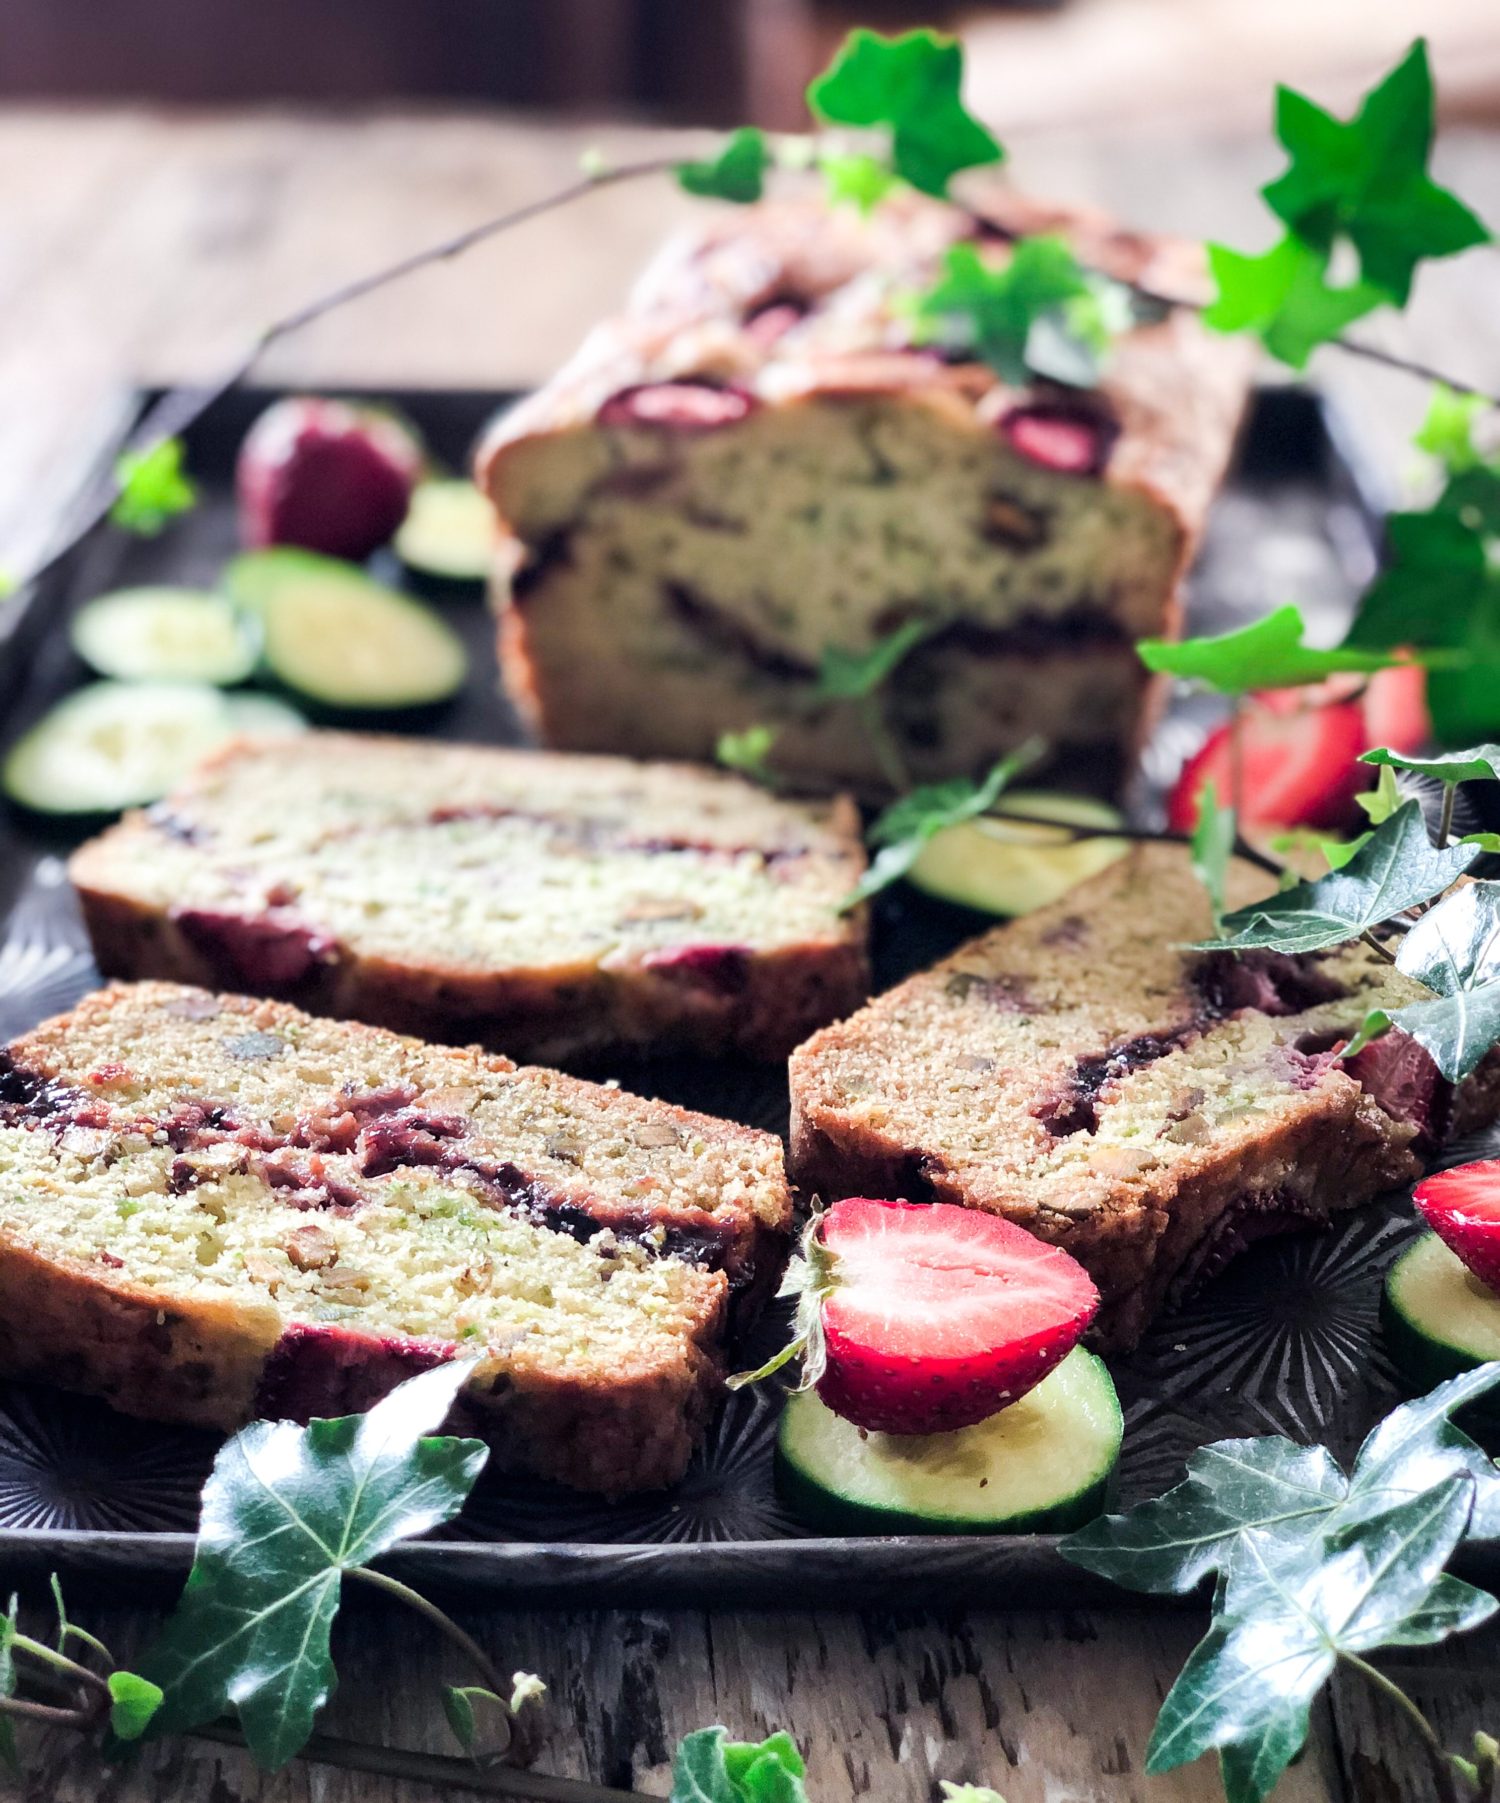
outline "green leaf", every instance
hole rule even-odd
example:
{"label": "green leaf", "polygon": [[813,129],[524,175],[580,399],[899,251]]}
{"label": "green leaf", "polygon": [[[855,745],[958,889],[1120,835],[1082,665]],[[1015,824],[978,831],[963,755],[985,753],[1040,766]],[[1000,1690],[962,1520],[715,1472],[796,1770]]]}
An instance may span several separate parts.
{"label": "green leaf", "polygon": [[1205,322],[1221,332],[1253,331],[1271,354],[1294,368],[1303,369],[1313,349],[1340,336],[1347,326],[1384,303],[1387,298],[1379,289],[1361,282],[1338,288],[1327,283],[1327,259],[1290,234],[1268,252],[1251,256],[1211,242],[1206,249],[1217,295],[1201,314]]}
{"label": "green leaf", "polygon": [[882,891],[910,870],[927,841],[944,828],[973,819],[987,812],[1014,777],[1037,760],[1043,747],[1032,740],[995,765],[980,784],[960,778],[915,789],[889,806],[873,823],[868,834],[872,843],[882,847],[858,885],[840,905],[844,911]]}
{"label": "green leaf", "polygon": [[140,1738],[155,1716],[163,1700],[161,1687],[130,1671],[118,1669],[110,1673],[107,1681],[112,1703],[110,1714],[110,1729],[117,1739],[125,1743]]}
{"label": "green leaf", "polygon": [[744,204],[760,200],[763,194],[765,174],[772,161],[763,131],[753,127],[743,127],[732,133],[716,156],[708,160],[683,162],[675,170],[679,185],[691,195]]}
{"label": "green leaf", "polygon": [[1435,1644],[1456,1634],[1469,1631],[1493,1615],[1498,1605],[1494,1597],[1459,1579],[1445,1573],[1437,1579],[1427,1597],[1388,1634],[1383,1644],[1389,1646],[1419,1646]]}
{"label": "green leaf", "polygon": [[1347,1493],[1348,1482],[1326,1448],[1301,1446],[1278,1435],[1217,1442],[1190,1454],[1185,1482],[1123,1515],[1104,1516],[1061,1541],[1060,1550],[1068,1560],[1130,1589],[1152,1593],[1186,1594],[1212,1572],[1224,1569],[1241,1535],[1253,1532],[1293,1549],[1301,1547]]}
{"label": "green leaf", "polygon": [[1461,1472],[1476,1484],[1470,1531],[1478,1539],[1500,1536],[1500,1468],[1451,1420],[1454,1413],[1500,1384],[1500,1362],[1491,1362],[1438,1385],[1428,1394],[1398,1407],[1374,1428],[1359,1451],[1351,1478],[1351,1497],[1357,1510],[1382,1505],[1392,1497],[1415,1495]]}
{"label": "green leaf", "polygon": [[181,440],[170,437],[143,451],[126,451],[116,460],[115,475],[120,491],[109,513],[113,523],[140,536],[157,536],[171,519],[191,509],[197,502],[197,488],[183,468],[184,450]]}
{"label": "green leaf", "polygon": [[1453,194],[1431,182],[1426,168],[1434,136],[1433,89],[1424,40],[1417,40],[1399,64],[1363,100],[1353,119],[1341,122],[1305,97],[1283,87],[1278,94],[1276,133],[1292,159],[1286,172],[1262,191],[1269,206],[1302,242],[1327,254],[1341,237],[1349,239],[1359,253],[1361,277],[1399,305],[1407,303],[1416,266],[1425,259],[1445,257],[1489,240],[1487,229]]}
{"label": "green leaf", "polygon": [[1452,476],[1480,467],[1484,461],[1474,442],[1474,427],[1489,405],[1482,397],[1458,393],[1441,382],[1433,386],[1427,414],[1413,442],[1419,448],[1437,459]]}
{"label": "green leaf", "polygon": [[991,1787],[971,1784],[960,1784],[943,1779],[940,1783],[943,1803],[1005,1803],[1005,1799]]}
{"label": "green leaf", "polygon": [[956,40],[924,28],[890,38],[861,27],[849,33],[829,69],[810,84],[807,100],[815,115],[832,124],[891,128],[891,159],[897,174],[922,192],[944,198],[951,178],[964,169],[1000,162],[1005,154],[996,139],[966,111],[962,101],[963,49]]}
{"label": "green leaf", "polygon": [[472,1752],[475,1742],[475,1724],[472,1703],[467,1689],[444,1685],[441,1690],[441,1700],[445,1716],[456,1739],[465,1753]]}
{"label": "green leaf", "polygon": [[[1225,916],[1223,944],[1233,948],[1263,947],[1282,952],[1313,951],[1345,942],[1447,889],[1479,855],[1473,847],[1457,845],[1438,850],[1430,841],[1419,803],[1411,800],[1373,831],[1347,865],[1312,882],[1304,882]],[[1214,949],[1215,942],[1207,942],[1198,949]]]}
{"label": "green leaf", "polygon": [[1100,353],[1110,340],[1097,281],[1080,264],[1066,241],[1057,236],[1039,235],[1018,242],[1006,263],[992,266],[972,242],[949,247],[938,279],[912,303],[916,340],[966,352],[989,365],[1012,386],[1023,386],[1037,373],[1085,387],[1098,379]]}
{"label": "green leaf", "polygon": [[[1393,768],[1384,767],[1380,770],[1375,789],[1355,796],[1355,801],[1373,826],[1378,826],[1393,815],[1403,803]],[[1360,839],[1348,847],[1350,854],[1369,835],[1361,835]],[[1340,866],[1349,860],[1345,857],[1338,860]]]}
{"label": "green leaf", "polygon": [[1425,913],[1404,937],[1395,962],[1402,971],[1436,992],[1436,999],[1413,1002],[1390,1012],[1373,1009],[1347,1052],[1351,1054],[1379,1032],[1395,1026],[1426,1048],[1445,1080],[1458,1083],[1471,1074],[1500,1038],[1500,885],[1485,882],[1462,885]]}
{"label": "green leaf", "polygon": [[1411,756],[1382,747],[1362,753],[1360,761],[1392,770],[1405,770],[1437,779],[1448,785],[1475,780],[1500,778],[1500,744],[1485,743],[1464,749],[1424,756]]}
{"label": "green leaf", "polygon": [[[0,1697],[8,1698],[16,1695],[18,1680],[14,1652],[14,1642],[18,1629],[19,1598],[12,1594],[7,1614],[0,1618]],[[13,1719],[0,1713],[0,1763],[17,1775],[21,1768],[15,1741]]]}
{"label": "green leaf", "polygon": [[309,1423],[257,1422],[222,1447],[206,1486],[195,1559],[180,1602],[145,1662],[145,1673],[166,1692],[152,1732],[180,1732],[234,1709],[257,1762],[279,1768],[303,1746],[336,1681],[328,1644],[344,1572],[363,1566],[404,1538],[427,1531],[456,1516],[485,1462],[488,1449],[477,1440],[426,1437],[445,1417],[470,1367],[455,1360],[401,1384],[366,1414]]}
{"label": "green leaf", "polygon": [[1219,805],[1215,786],[1211,781],[1199,793],[1197,819],[1190,843],[1190,855],[1194,872],[1209,896],[1215,932],[1221,929],[1227,875],[1237,836],[1236,814],[1233,807]]}
{"label": "green leaf", "polygon": [[776,729],[764,724],[755,724],[739,732],[725,732],[719,736],[716,746],[717,763],[749,776],[769,786],[775,782],[775,776],[768,763],[778,735]]}
{"label": "green leaf", "polygon": [[1178,641],[1142,640],[1136,646],[1141,659],[1152,671],[1199,682],[1225,694],[1238,695],[1252,691],[1317,683],[1336,673],[1369,673],[1405,661],[1393,655],[1348,647],[1320,651],[1302,645],[1305,623],[1298,608],[1288,605],[1241,629],[1219,635]]}
{"label": "green leaf", "polygon": [[779,1732],[758,1743],[730,1742],[726,1728],[715,1726],[687,1735],[680,1743],[673,1763],[672,1786],[669,1803],[808,1803],[804,1786],[805,1766],[791,1736]]}
{"label": "green leaf", "polygon": [[862,700],[876,694],[914,648],[936,630],[937,622],[913,617],[876,642],[867,652],[852,652],[833,645],[824,647],[815,694],[820,699]]}
{"label": "green leaf", "polygon": [[867,215],[888,195],[897,182],[897,178],[886,165],[868,154],[826,152],[819,157],[819,166],[823,172],[827,197],[831,204],[851,204]]}

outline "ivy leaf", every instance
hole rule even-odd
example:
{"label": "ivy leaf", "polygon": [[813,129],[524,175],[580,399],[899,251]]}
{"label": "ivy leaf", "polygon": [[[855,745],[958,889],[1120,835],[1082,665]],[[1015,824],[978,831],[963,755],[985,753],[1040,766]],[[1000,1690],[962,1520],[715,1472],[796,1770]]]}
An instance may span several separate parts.
{"label": "ivy leaf", "polygon": [[[1380,769],[1375,789],[1356,795],[1355,802],[1373,826],[1379,826],[1399,809],[1403,799],[1392,767],[1386,766]],[[1349,847],[1350,853],[1369,835],[1361,835],[1360,839]],[[1339,860],[1340,864],[1348,861],[1347,857]]]}
{"label": "ivy leaf", "polygon": [[711,159],[680,163],[675,172],[680,186],[691,195],[744,204],[762,199],[765,174],[772,161],[763,131],[753,127],[743,127],[733,132],[717,155]]}
{"label": "ivy leaf", "polygon": [[742,773],[768,786],[775,785],[775,773],[770,769],[768,761],[777,740],[777,730],[765,724],[754,724],[739,732],[723,732],[716,742],[716,759],[719,764]]}
{"label": "ivy leaf", "polygon": [[1224,1569],[1240,1537],[1252,1531],[1292,1549],[1301,1547],[1347,1493],[1349,1483],[1326,1448],[1301,1446],[1279,1435],[1217,1442],[1190,1455],[1187,1478],[1173,1489],[1121,1515],[1102,1517],[1063,1540],[1060,1549],[1071,1562],[1133,1590],[1162,1594],[1187,1594],[1212,1572]]}
{"label": "ivy leaf", "polygon": [[896,184],[897,178],[881,161],[865,153],[825,153],[820,158],[819,165],[823,173],[827,196],[831,204],[851,204],[867,215],[885,198]]}
{"label": "ivy leaf", "polygon": [[1291,687],[1320,682],[1332,674],[1373,672],[1406,661],[1399,656],[1344,646],[1333,650],[1316,650],[1302,645],[1305,623],[1298,607],[1287,605],[1242,629],[1219,635],[1178,641],[1144,640],[1137,643],[1138,654],[1151,671],[1200,682],[1224,694],[1237,695],[1260,689]]}
{"label": "ivy leaf", "polygon": [[[19,1604],[17,1596],[13,1594],[10,1599],[8,1613],[0,1619],[0,1697],[9,1698],[16,1694],[18,1683],[14,1654],[14,1642],[17,1631]],[[14,1774],[19,1774],[21,1770],[14,1734],[14,1724],[11,1716],[0,1714],[0,1762]]]}
{"label": "ivy leaf", "polygon": [[197,502],[197,487],[183,469],[184,450],[181,440],[170,437],[143,451],[126,451],[116,460],[115,475],[120,491],[109,513],[112,522],[140,536],[157,536],[171,519],[191,509]]}
{"label": "ivy leaf", "polygon": [[816,115],[831,124],[890,128],[892,163],[897,174],[918,190],[945,198],[951,178],[961,170],[1002,161],[1004,150],[990,132],[966,111],[961,96],[964,51],[958,41],[926,28],[891,38],[861,27],[848,35],[829,68],[808,87],[808,103]]}
{"label": "ivy leaf", "polygon": [[1340,944],[1447,889],[1479,855],[1475,847],[1460,844],[1438,850],[1430,841],[1419,803],[1409,800],[1373,832],[1346,865],[1312,882],[1302,882],[1224,917],[1225,939],[1207,942],[1196,949],[1263,947],[1282,952],[1311,951]]}
{"label": "ivy leaf", "polygon": [[485,1462],[488,1450],[479,1440],[426,1437],[445,1417],[470,1367],[454,1360],[401,1384],[366,1414],[309,1423],[257,1422],[222,1447],[205,1488],[195,1559],[180,1602],[145,1662],[145,1674],[166,1691],[152,1733],[180,1732],[234,1709],[252,1754],[266,1768],[279,1768],[303,1746],[336,1681],[328,1643],[344,1573],[364,1565],[403,1539],[429,1530],[457,1515]]}
{"label": "ivy leaf", "polygon": [[1405,770],[1437,779],[1447,785],[1476,780],[1500,778],[1500,744],[1484,743],[1466,749],[1434,754],[1426,757],[1410,756],[1382,747],[1362,753],[1360,762],[1380,766],[1385,770]]}
{"label": "ivy leaf", "polygon": [[1327,253],[1342,236],[1358,250],[1362,279],[1402,306],[1408,301],[1415,267],[1424,259],[1446,257],[1489,240],[1488,230],[1456,196],[1432,182],[1426,171],[1434,136],[1433,88],[1424,40],[1418,39],[1397,66],[1365,96],[1353,119],[1342,122],[1294,90],[1279,88],[1275,130],[1292,159],[1286,172],[1261,191],[1270,208],[1303,242]]}
{"label": "ivy leaf", "polygon": [[715,1726],[688,1734],[679,1744],[674,1760],[669,1803],[807,1803],[804,1762],[790,1736],[780,1731],[759,1743],[730,1742],[726,1728]]}
{"label": "ivy leaf", "polygon": [[1413,441],[1416,446],[1438,460],[1451,476],[1483,466],[1484,460],[1474,441],[1474,427],[1489,405],[1481,396],[1458,393],[1443,383],[1434,384],[1425,419]]}
{"label": "ivy leaf", "polygon": [[953,245],[945,254],[942,272],[931,288],[916,298],[913,308],[916,340],[972,353],[1013,386],[1023,386],[1034,373],[1084,386],[1093,384],[1099,374],[1099,355],[1109,336],[1097,283],[1080,264],[1065,239],[1040,234],[1017,243],[1008,262],[993,267],[972,242]]}
{"label": "ivy leaf", "polygon": [[990,810],[1013,778],[1041,755],[1042,747],[1032,740],[995,765],[980,784],[960,778],[915,789],[889,806],[872,824],[868,837],[881,849],[854,890],[840,905],[843,912],[889,887],[911,869],[925,844],[940,830],[976,818]]}
{"label": "ivy leaf", "polygon": [[961,1784],[948,1780],[941,1780],[940,1785],[943,1803],[1005,1803],[1004,1799],[993,1788],[981,1785]]}
{"label": "ivy leaf", "polygon": [[916,645],[936,631],[936,621],[913,617],[879,640],[866,652],[853,652],[831,645],[824,648],[815,694],[820,699],[862,700],[876,694]]}
{"label": "ivy leaf", "polygon": [[1253,1763],[1236,1771],[1245,1796],[1259,1803],[1306,1740],[1311,1702],[1331,1673],[1338,1654],[1361,1655],[1410,1630],[1412,1620],[1428,1612],[1428,1600],[1468,1523],[1474,1484],[1464,1473],[1334,1535],[1329,1545],[1313,1544],[1291,1563],[1254,1531],[1242,1537],[1231,1562],[1222,1611],[1187,1663],[1163,1705],[1147,1753],[1145,1770],[1152,1775],[1178,1767],[1213,1749],[1245,1743],[1257,1751]]}
{"label": "ivy leaf", "polygon": [[1194,872],[1208,894],[1216,933],[1221,930],[1227,875],[1237,836],[1236,814],[1233,807],[1219,805],[1216,787],[1211,781],[1199,792],[1197,820],[1190,841],[1190,856]]}
{"label": "ivy leaf", "polygon": [[1336,287],[1327,282],[1327,259],[1290,234],[1265,253],[1252,256],[1212,242],[1206,248],[1216,298],[1201,313],[1205,323],[1223,332],[1254,332],[1272,355],[1296,369],[1303,369],[1314,347],[1338,337],[1349,324],[1383,304],[1387,298],[1378,287],[1362,282]]}
{"label": "ivy leaf", "polygon": [[158,1685],[130,1671],[117,1669],[109,1674],[107,1682],[112,1702],[110,1714],[110,1729],[117,1740],[127,1742],[139,1739],[154,1718],[163,1700],[163,1692]]}

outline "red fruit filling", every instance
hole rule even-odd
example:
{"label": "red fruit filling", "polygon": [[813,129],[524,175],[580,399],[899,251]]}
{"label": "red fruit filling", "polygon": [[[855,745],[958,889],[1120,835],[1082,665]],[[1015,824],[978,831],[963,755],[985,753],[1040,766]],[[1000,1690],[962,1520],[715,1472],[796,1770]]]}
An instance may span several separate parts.
{"label": "red fruit filling", "polygon": [[1431,1227],[1482,1284],[1500,1293],[1500,1159],[1489,1159],[1434,1174],[1418,1184],[1413,1194],[1416,1205]]}
{"label": "red fruit filling", "polygon": [[1098,1308],[1098,1291],[1077,1261],[1001,1218],[952,1205],[852,1199],[837,1203],[823,1215],[818,1237],[832,1264],[832,1287],[820,1310],[828,1361],[817,1392],[829,1407],[865,1429],[903,1434],[949,1431],[982,1421],[1029,1391],[1073,1349]]}
{"label": "red fruit filling", "polygon": [[333,962],[337,955],[337,942],[318,930],[272,909],[260,915],[238,914],[228,910],[189,908],[177,910],[172,917],[186,938],[211,961],[216,971],[256,992],[281,991],[297,984],[322,964]]}
{"label": "red fruit filling", "polygon": [[720,428],[744,420],[756,405],[755,397],[741,388],[717,386],[706,382],[677,381],[637,386],[620,391],[603,403],[598,414],[599,423],[606,426],[646,425],[700,431]]}
{"label": "red fruit filling", "polygon": [[1038,403],[1009,411],[999,422],[1000,431],[1015,450],[1037,464],[1060,473],[1095,477],[1104,469],[1118,433],[1118,425],[1097,413],[1059,403]]}

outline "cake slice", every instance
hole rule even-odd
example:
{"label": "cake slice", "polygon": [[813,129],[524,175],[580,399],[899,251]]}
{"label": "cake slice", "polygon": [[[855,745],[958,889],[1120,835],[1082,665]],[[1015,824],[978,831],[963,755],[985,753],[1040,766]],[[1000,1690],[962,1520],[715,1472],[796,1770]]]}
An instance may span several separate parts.
{"label": "cake slice", "polygon": [[[1184,951],[1211,932],[1208,904],[1181,846],[1145,845],[1048,908],[986,934],[808,1042],[792,1057],[792,1170],[798,1184],[826,1199],[857,1194],[962,1203],[1003,1215],[1077,1256],[1102,1292],[1095,1337],[1109,1350],[1132,1347],[1161,1307],[1263,1234],[1320,1222],[1418,1174],[1422,1157],[1449,1134],[1488,1122],[1500,1107],[1500,1061],[1492,1055],[1455,1095],[1414,1040],[1392,1031],[1346,1063],[1336,1056],[1372,1006],[1392,1009],[1427,993],[1360,942],[1310,956]],[[1246,864],[1231,871],[1236,905],[1264,895],[1269,879]]]}
{"label": "cake slice", "polygon": [[971,355],[915,342],[910,298],[930,285],[946,248],[970,240],[998,268],[1020,234],[1061,233],[1089,265],[1171,295],[1203,292],[1197,248],[990,190],[977,215],[913,194],[890,198],[869,217],[807,198],[728,209],[662,255],[622,315],[598,328],[555,379],[500,420],[481,449],[477,471],[507,535],[498,588],[504,683],[549,746],[706,760],[722,730],[764,722],[777,730],[773,763],[804,781],[882,793],[889,768],[856,708],[818,693],[825,652],[860,654],[912,622],[926,631],[880,692],[885,732],[916,782],[975,774],[1034,734],[1050,743],[1058,775],[1109,792],[1125,781],[1147,718],[1148,680],[1133,642],[1175,629],[1178,587],[1232,448],[1252,365],[1244,344],[1209,331],[1183,307],[1125,333],[1098,388],[1010,387]]}
{"label": "cake slice", "polygon": [[111,986],[9,1045],[0,1062],[0,1370],[101,1397],[128,1414],[230,1430],[255,1417],[333,1415],[366,1408],[405,1376],[456,1356],[475,1359],[462,1410],[507,1467],[609,1495],[669,1484],[682,1473],[719,1387],[731,1312],[743,1319],[774,1286],[785,1259],[792,1209],[775,1137],[478,1051],[440,1048],[374,1028],[313,1018],[286,1005],[162,983]]}
{"label": "cake slice", "polygon": [[863,915],[837,912],[865,865],[854,804],[781,801],[742,779],[713,770],[320,732],[289,739],[238,742],[212,757],[174,794],[82,847],[70,867],[100,966],[111,977],[168,978],[283,997],[319,1013],[357,1018],[440,1039],[479,1039],[510,1054],[552,1062],[626,1048],[690,1047],[779,1059],[812,1030],[857,1006],[868,991]]}

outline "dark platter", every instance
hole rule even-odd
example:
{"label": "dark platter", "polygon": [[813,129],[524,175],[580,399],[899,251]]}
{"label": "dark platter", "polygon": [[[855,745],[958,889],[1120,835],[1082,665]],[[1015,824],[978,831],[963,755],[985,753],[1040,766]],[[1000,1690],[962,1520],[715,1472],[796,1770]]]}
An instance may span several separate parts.
{"label": "dark platter", "polygon": [[[731,1398],[689,1474],[674,1491],[610,1504],[512,1480],[484,1483],[450,1537],[401,1549],[388,1563],[423,1584],[553,1603],[910,1600],[983,1593],[995,1601],[1115,1595],[1060,1559],[1050,1537],[807,1540],[776,1497],[770,1468],[777,1399],[764,1391]],[[1326,1442],[1346,1457],[1399,1393],[1378,1336],[1377,1307],[1382,1274],[1412,1228],[1404,1196],[1351,1215],[1331,1232],[1261,1243],[1157,1327],[1138,1352],[1112,1364],[1127,1416],[1119,1498],[1134,1502],[1175,1482],[1188,1452],[1217,1437],[1274,1432]],[[199,1488],[216,1449],[214,1436],[128,1420],[99,1405],[40,1387],[0,1384],[0,1573],[7,1581],[57,1568],[133,1582],[176,1580],[187,1570]],[[1193,628],[1221,631],[1291,599],[1315,621],[1341,615],[1375,563],[1381,502],[1316,398],[1295,390],[1262,390],[1191,585]],[[188,466],[202,485],[203,504],[154,541],[98,530],[0,620],[0,695],[8,741],[81,676],[64,634],[71,609],[108,588],[152,581],[210,583],[234,542],[230,479],[240,437],[273,394],[249,389],[226,396],[187,434]],[[9,915],[0,948],[0,1040],[67,1006],[98,980],[60,863],[74,840],[15,814],[0,820],[0,906]],[[656,1062],[612,1069],[625,1086],[778,1130],[785,1128],[786,1082],[779,1070]],[[478,594],[437,603],[473,654],[470,685],[425,731],[460,739],[513,743],[517,726],[497,694],[490,619]],[[883,987],[949,949],[983,923],[963,911],[901,895],[886,898],[877,921],[877,972]],[[390,395],[444,460],[461,467],[475,433],[503,397],[454,391]],[[1190,706],[1170,714],[1148,754],[1147,783],[1170,773],[1196,726]],[[1476,1549],[1486,1564],[1500,1566],[1499,1545]],[[756,1335],[773,1344],[780,1327],[771,1320]]]}

